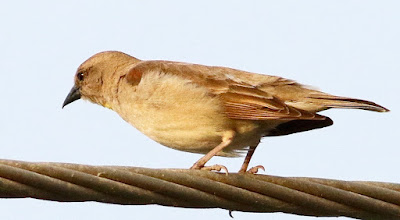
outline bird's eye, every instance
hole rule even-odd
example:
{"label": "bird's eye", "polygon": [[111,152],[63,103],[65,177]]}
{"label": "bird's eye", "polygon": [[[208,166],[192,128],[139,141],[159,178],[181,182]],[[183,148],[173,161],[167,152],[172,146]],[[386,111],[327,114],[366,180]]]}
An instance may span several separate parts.
{"label": "bird's eye", "polygon": [[82,72],[78,72],[77,75],[78,80],[81,81],[84,79],[84,73]]}

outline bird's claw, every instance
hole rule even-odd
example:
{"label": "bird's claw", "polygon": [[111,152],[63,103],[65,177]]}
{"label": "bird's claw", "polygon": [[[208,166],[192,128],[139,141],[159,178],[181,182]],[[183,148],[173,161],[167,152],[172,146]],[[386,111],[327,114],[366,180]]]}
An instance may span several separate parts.
{"label": "bird's claw", "polygon": [[218,171],[218,172],[222,170],[224,170],[226,174],[228,174],[228,170],[225,166],[217,164],[211,166],[207,166],[199,167],[193,166],[189,169],[207,170],[205,171]]}
{"label": "bird's claw", "polygon": [[226,174],[228,174],[228,170],[225,166],[217,164],[210,166],[205,166],[201,168],[201,170],[214,171],[218,171],[218,172],[222,170],[224,170]]}
{"label": "bird's claw", "polygon": [[254,174],[258,173],[259,169],[263,170],[264,172],[265,170],[264,166],[260,165],[257,165],[257,166],[250,168],[247,172],[247,173]]}
{"label": "bird's claw", "polygon": [[265,170],[265,169],[262,165],[258,165],[258,166],[253,167],[247,170],[247,172],[243,167],[240,171],[239,169],[239,173],[245,173],[254,174],[258,173],[259,169],[263,170],[264,172]]}

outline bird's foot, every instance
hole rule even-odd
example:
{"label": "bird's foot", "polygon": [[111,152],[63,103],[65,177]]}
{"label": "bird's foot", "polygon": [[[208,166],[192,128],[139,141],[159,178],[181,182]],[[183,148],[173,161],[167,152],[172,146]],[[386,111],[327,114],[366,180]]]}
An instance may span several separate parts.
{"label": "bird's foot", "polygon": [[218,171],[218,172],[222,170],[224,170],[226,174],[228,174],[228,170],[225,166],[217,164],[210,166],[199,166],[196,164],[195,164],[189,169],[201,170],[214,171]]}
{"label": "bird's foot", "polygon": [[244,170],[240,170],[239,173],[245,173],[254,174],[258,173],[258,172],[260,169],[264,171],[265,171],[265,170],[264,166],[260,165],[253,167],[246,171]]}
{"label": "bird's foot", "polygon": [[247,172],[251,174],[255,174],[258,173],[259,169],[263,170],[264,172],[265,170],[264,166],[260,165],[257,165],[257,166],[250,168]]}
{"label": "bird's foot", "polygon": [[201,168],[201,170],[214,171],[218,171],[218,172],[222,170],[224,170],[226,174],[228,174],[228,170],[225,166],[217,164],[210,166],[205,166]]}

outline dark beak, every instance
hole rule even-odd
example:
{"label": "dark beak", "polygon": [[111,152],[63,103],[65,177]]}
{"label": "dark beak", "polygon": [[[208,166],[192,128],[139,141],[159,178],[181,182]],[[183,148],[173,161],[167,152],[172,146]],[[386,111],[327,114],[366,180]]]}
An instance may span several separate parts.
{"label": "dark beak", "polygon": [[66,98],[63,104],[62,108],[63,108],[67,105],[81,98],[81,96],[80,91],[78,87],[74,86],[69,93]]}

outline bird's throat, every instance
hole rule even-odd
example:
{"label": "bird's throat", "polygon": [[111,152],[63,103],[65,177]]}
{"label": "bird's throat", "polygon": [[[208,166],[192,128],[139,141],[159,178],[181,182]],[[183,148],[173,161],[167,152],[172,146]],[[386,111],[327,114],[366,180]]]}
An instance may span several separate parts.
{"label": "bird's throat", "polygon": [[106,102],[102,104],[103,107],[113,110],[112,106],[108,103]]}

